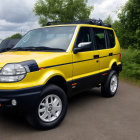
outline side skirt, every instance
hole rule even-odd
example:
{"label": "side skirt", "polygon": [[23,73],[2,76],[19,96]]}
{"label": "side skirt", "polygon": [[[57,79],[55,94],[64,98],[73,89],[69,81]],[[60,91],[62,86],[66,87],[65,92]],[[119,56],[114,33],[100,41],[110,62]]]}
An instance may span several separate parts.
{"label": "side skirt", "polygon": [[87,89],[93,88],[94,87],[98,87],[99,85],[100,84],[105,81],[105,80],[110,72],[110,70],[107,71],[93,75],[81,78],[71,81],[67,82],[68,90],[68,95],[71,96],[72,96],[81,92]]}

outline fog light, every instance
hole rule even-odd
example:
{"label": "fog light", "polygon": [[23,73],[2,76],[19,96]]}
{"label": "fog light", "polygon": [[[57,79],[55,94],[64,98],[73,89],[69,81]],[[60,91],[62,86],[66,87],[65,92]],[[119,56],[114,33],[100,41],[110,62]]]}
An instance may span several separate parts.
{"label": "fog light", "polygon": [[14,98],[11,102],[13,106],[16,106],[17,104],[17,102]]}

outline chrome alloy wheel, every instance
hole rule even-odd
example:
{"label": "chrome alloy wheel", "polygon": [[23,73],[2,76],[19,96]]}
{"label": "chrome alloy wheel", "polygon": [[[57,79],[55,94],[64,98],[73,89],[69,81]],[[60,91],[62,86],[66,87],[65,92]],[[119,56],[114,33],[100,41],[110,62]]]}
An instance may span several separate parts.
{"label": "chrome alloy wheel", "polygon": [[118,85],[118,80],[116,75],[113,75],[110,82],[110,89],[112,93],[115,93],[117,89]]}
{"label": "chrome alloy wheel", "polygon": [[62,102],[60,98],[56,95],[52,94],[49,95],[42,99],[42,100],[39,105],[38,112],[39,117],[42,121],[47,122],[51,122],[57,119],[60,115],[62,111]]}

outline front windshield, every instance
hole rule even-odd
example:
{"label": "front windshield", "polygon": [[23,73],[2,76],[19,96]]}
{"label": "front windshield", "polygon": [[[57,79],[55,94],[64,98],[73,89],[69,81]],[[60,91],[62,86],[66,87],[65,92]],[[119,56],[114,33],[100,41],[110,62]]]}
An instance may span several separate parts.
{"label": "front windshield", "polygon": [[41,28],[33,30],[27,33],[17,44],[12,50],[25,50],[42,51],[66,51],[68,48],[72,39],[74,32],[76,27],[74,26],[56,26],[58,27],[53,27]]}

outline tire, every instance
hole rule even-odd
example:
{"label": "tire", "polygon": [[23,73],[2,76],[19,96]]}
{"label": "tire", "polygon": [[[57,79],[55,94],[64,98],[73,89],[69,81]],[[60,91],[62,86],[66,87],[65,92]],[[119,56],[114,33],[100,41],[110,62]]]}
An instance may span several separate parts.
{"label": "tire", "polygon": [[103,97],[109,97],[107,98],[115,96],[116,92],[117,94],[118,85],[118,81],[119,83],[118,78],[118,73],[117,75],[116,71],[112,70],[104,83],[102,83],[101,88],[101,92]]}
{"label": "tire", "polygon": [[67,111],[68,103],[67,97],[64,91],[59,87],[55,85],[51,84],[46,87],[42,93],[41,100],[40,98],[39,102],[33,111],[27,115],[27,121],[34,127],[41,130],[46,130],[54,128],[60,124],[63,120],[65,116]]}

